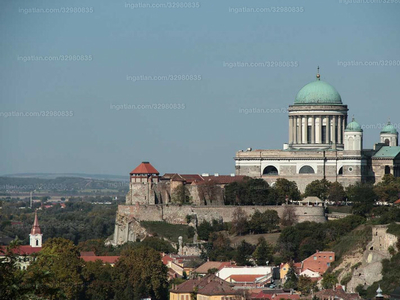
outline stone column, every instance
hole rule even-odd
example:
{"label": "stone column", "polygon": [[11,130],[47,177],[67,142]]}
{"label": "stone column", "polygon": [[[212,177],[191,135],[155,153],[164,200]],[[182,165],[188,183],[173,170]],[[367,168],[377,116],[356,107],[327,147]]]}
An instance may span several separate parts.
{"label": "stone column", "polygon": [[296,129],[297,133],[297,144],[300,144],[301,142],[301,119],[298,115],[297,118],[297,123],[296,121],[297,127]]}
{"label": "stone column", "polygon": [[301,119],[302,127],[302,143],[305,144],[307,143],[307,121],[306,117],[303,116]]}
{"label": "stone column", "polygon": [[321,130],[322,126],[321,124],[322,120],[321,116],[317,116],[316,119],[317,122],[318,120],[316,127],[316,143],[321,143]]}
{"label": "stone column", "polygon": [[292,144],[293,142],[293,120],[292,116],[289,116],[289,144]]}
{"label": "stone column", "polygon": [[336,122],[337,116],[333,116],[332,119],[332,140],[333,144],[336,144],[337,143],[336,130]]}
{"label": "stone column", "polygon": [[338,144],[343,144],[342,137],[342,116],[338,116]]}
{"label": "stone column", "polygon": [[315,142],[315,116],[310,117],[312,118],[311,123],[311,143],[314,144]]}

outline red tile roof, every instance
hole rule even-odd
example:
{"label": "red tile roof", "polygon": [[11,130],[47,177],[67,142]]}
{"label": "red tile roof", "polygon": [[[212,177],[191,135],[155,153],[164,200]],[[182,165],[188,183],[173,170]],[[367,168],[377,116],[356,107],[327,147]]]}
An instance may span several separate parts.
{"label": "red tile roof", "polygon": [[82,259],[86,262],[93,262],[97,260],[101,260],[104,263],[114,264],[118,261],[119,257],[120,256],[81,256]]}
{"label": "red tile roof", "polygon": [[361,298],[358,293],[347,293],[340,288],[336,288],[335,290],[331,289],[327,289],[317,292],[315,295],[319,298],[323,300],[326,299],[340,298],[346,300],[357,300],[361,299]]}
{"label": "red tile roof", "polygon": [[134,170],[130,172],[131,176],[133,174],[152,174],[159,175],[159,172],[148,162],[143,162],[138,166],[134,169]]}
{"label": "red tile roof", "polygon": [[[318,251],[312,255],[304,260],[302,262],[302,271],[309,269],[319,273],[320,275],[324,274],[331,264],[331,263],[335,261],[335,253],[330,251]],[[332,259],[329,258],[331,257]]]}
{"label": "red tile roof", "polygon": [[192,293],[195,288],[198,289],[197,293],[203,295],[231,295],[238,294],[238,291],[232,289],[230,285],[226,282],[213,274],[210,274],[203,277],[204,278],[191,279],[179,285],[171,290],[171,292],[176,293]]}
{"label": "red tile roof", "polygon": [[[34,253],[37,253],[41,251],[42,247],[32,247],[29,245],[22,245],[12,250],[14,251],[11,251],[15,254],[20,255],[30,255]],[[6,251],[6,247],[5,246],[1,246],[0,249],[0,255],[1,255]]]}
{"label": "red tile roof", "polygon": [[400,199],[399,199],[395,201],[394,204],[400,204]]}
{"label": "red tile roof", "polygon": [[166,255],[162,257],[162,261],[164,265],[167,265],[169,261],[170,262],[174,260],[174,259],[167,255]]}

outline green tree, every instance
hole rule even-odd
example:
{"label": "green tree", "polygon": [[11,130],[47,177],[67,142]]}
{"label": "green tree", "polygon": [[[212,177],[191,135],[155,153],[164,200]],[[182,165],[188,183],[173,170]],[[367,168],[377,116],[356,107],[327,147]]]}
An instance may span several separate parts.
{"label": "green tree", "polygon": [[260,237],[256,248],[252,255],[255,261],[258,266],[263,266],[267,264],[267,262],[271,263],[273,258],[273,253],[272,248],[265,239],[264,237]]}
{"label": "green tree", "polygon": [[291,265],[286,275],[286,280],[284,284],[284,287],[290,289],[297,289],[299,280],[297,276],[293,265]]}
{"label": "green tree", "polygon": [[312,196],[316,196],[322,200],[326,200],[328,197],[329,193],[329,189],[331,185],[331,183],[325,179],[321,179],[323,180],[315,180],[310,183],[307,185],[305,190],[304,197]]}
{"label": "green tree", "polygon": [[301,294],[306,296],[310,294],[312,292],[310,291],[315,291],[318,289],[317,286],[317,282],[313,282],[310,277],[302,275],[300,275],[298,279],[298,289],[301,293]]}
{"label": "green tree", "polygon": [[381,179],[383,180],[374,186],[374,190],[379,200],[383,201],[392,202],[393,202],[399,199],[400,195],[400,179],[395,177],[391,174],[387,174]]}
{"label": "green tree", "polygon": [[36,286],[34,293],[38,296],[49,297],[52,299],[73,299],[78,298],[83,289],[83,279],[81,275],[83,266],[83,262],[80,258],[80,254],[77,247],[69,240],[61,238],[52,238],[45,242],[42,249],[37,256],[35,261],[28,267],[25,282],[28,286]]}
{"label": "green tree", "polygon": [[300,192],[297,186],[296,182],[287,180],[288,179],[282,178],[278,178],[275,183],[273,187],[273,191],[272,194],[275,198],[275,203],[278,204],[286,203],[287,200],[300,200],[301,196]]}
{"label": "green tree", "polygon": [[279,218],[278,213],[274,210],[267,210],[262,213],[260,211],[256,210],[252,216],[248,224],[249,225],[249,229],[255,233],[259,234],[260,233],[267,233],[278,228],[279,222]]}
{"label": "green tree", "polygon": [[101,260],[97,260],[94,262],[86,262],[85,267],[82,272],[85,283],[85,289],[84,293],[87,299],[92,300],[104,300],[113,299],[114,295],[113,276],[113,267],[109,264],[104,264]]}
{"label": "green tree", "polygon": [[338,279],[337,278],[334,274],[330,273],[325,273],[323,276],[322,282],[322,287],[325,289],[332,289],[338,283]]}
{"label": "green tree", "polygon": [[349,200],[353,202],[352,212],[357,215],[364,216],[370,213],[373,208],[374,202],[377,197],[375,193],[374,188],[372,184],[364,183],[358,183],[347,187],[347,193]]}
{"label": "green tree", "polygon": [[204,220],[203,220],[201,224],[197,227],[197,231],[199,239],[202,240],[208,241],[209,239],[210,234],[213,230],[213,229],[212,225],[208,222]]}
{"label": "green tree", "polygon": [[344,200],[346,196],[345,190],[344,189],[342,185],[338,182],[334,182],[330,184],[328,190],[328,196],[329,200],[334,202],[337,203]]}
{"label": "green tree", "polygon": [[249,259],[254,251],[254,246],[248,243],[244,240],[242,240],[242,241],[236,250],[235,260],[237,265],[240,266],[244,266],[251,265],[251,263],[249,261]]}
{"label": "green tree", "polygon": [[24,294],[25,291],[22,288],[22,280],[23,274],[18,268],[16,263],[17,263],[18,258],[15,252],[20,243],[19,240],[14,240],[10,245],[4,248],[0,248],[0,257],[0,266],[0,300],[9,300],[20,299],[20,296]]}
{"label": "green tree", "polygon": [[167,268],[161,261],[159,252],[153,249],[145,247],[139,247],[141,248],[124,251],[115,266],[115,274],[114,278],[116,299],[138,299],[150,297],[153,299],[167,299],[168,294]]}

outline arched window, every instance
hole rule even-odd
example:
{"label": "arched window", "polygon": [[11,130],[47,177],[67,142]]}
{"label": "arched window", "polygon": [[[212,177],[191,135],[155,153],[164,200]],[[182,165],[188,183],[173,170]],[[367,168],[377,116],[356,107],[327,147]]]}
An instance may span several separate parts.
{"label": "arched window", "polygon": [[391,172],[390,171],[390,167],[389,166],[385,166],[385,174],[390,174]]}
{"label": "arched window", "polygon": [[384,142],[386,146],[389,146],[390,142],[389,139],[385,139],[385,141]]}
{"label": "arched window", "polygon": [[314,169],[310,166],[307,165],[300,168],[302,169],[299,170],[299,174],[315,174],[315,173]]}
{"label": "arched window", "polygon": [[272,166],[267,166],[263,171],[263,175],[278,175],[278,171],[276,167]]}
{"label": "arched window", "polygon": [[338,172],[338,175],[343,175],[343,167],[341,167]]}

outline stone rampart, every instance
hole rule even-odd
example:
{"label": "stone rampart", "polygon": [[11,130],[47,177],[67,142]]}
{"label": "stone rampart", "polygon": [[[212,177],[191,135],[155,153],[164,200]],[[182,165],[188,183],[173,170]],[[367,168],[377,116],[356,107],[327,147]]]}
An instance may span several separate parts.
{"label": "stone rampart", "polygon": [[[117,214],[126,216],[129,219],[135,219],[139,221],[165,221],[174,224],[186,224],[186,216],[189,215],[195,216],[200,224],[203,220],[210,221],[214,219],[229,222],[232,220],[233,211],[238,207],[236,206],[185,206],[163,205],[119,205]],[[320,222],[325,222],[324,207],[293,206],[299,222],[309,221]],[[263,212],[266,210],[276,210],[281,218],[285,207],[286,206],[240,206],[250,217],[256,210]]]}

